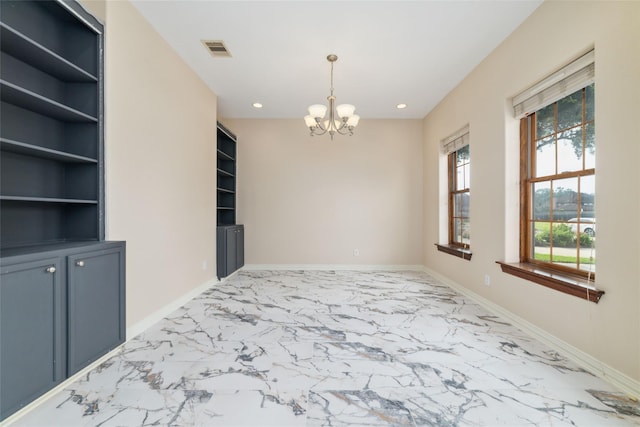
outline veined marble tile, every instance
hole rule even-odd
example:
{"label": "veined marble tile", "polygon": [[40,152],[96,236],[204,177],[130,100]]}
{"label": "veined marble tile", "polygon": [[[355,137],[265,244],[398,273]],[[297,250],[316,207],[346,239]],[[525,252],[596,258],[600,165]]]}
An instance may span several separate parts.
{"label": "veined marble tile", "polygon": [[31,412],[18,421],[18,425],[37,426],[149,426],[158,425],[181,426],[207,426],[216,425],[223,426],[240,425],[279,426],[304,426],[306,421],[307,391],[274,392],[261,390],[153,390],[143,392],[133,389],[121,389],[99,392],[83,390],[67,389],[48,401],[37,411]]}
{"label": "veined marble tile", "polygon": [[307,392],[303,391],[272,393],[259,391],[240,390],[232,392],[214,392],[214,397],[204,410],[200,413],[196,421],[196,425],[208,426],[212,425],[231,426],[246,426],[250,425],[271,426],[306,426]]}
{"label": "veined marble tile", "polygon": [[[307,426],[330,426],[334,427],[345,426],[414,426],[413,416],[404,401],[390,397],[383,397],[374,391],[369,389],[364,390],[358,389],[350,390],[311,392],[309,399],[309,410],[307,416]],[[436,425],[447,425],[445,424],[432,424]]]}
{"label": "veined marble tile", "polygon": [[307,426],[350,426],[354,425],[415,426],[503,426],[513,427],[540,426],[623,427],[637,424],[631,418],[620,415],[586,394],[581,394],[575,391],[562,394],[539,394],[528,391],[520,392],[513,390],[471,390],[440,386],[421,388],[396,388],[314,391],[310,392]]}
{"label": "veined marble tile", "polygon": [[293,271],[247,271],[209,289],[130,341],[114,356],[14,423],[19,426],[135,426],[158,425],[185,426],[483,426],[640,426],[640,404],[544,345],[426,274],[416,272]]}

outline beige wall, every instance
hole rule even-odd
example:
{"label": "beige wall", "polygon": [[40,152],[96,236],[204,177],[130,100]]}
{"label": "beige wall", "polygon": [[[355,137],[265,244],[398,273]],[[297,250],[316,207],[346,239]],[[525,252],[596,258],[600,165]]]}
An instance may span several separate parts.
{"label": "beige wall", "polygon": [[[421,264],[422,196],[422,141],[421,120],[362,120],[354,136],[336,136],[332,142],[328,136],[310,137],[303,122],[301,118],[284,120],[222,120],[239,138],[238,222],[245,224],[245,251],[247,264],[302,264],[409,265]],[[359,249],[360,255],[354,257],[353,249]]]}
{"label": "beige wall", "polygon": [[[503,307],[636,380],[640,380],[640,298],[639,243],[640,193],[637,185],[640,180],[638,164],[640,133],[637,122],[640,111],[640,50],[637,45],[640,38],[640,2],[563,2],[547,1],[430,113],[424,120],[424,264],[430,268]],[[597,251],[597,285],[607,292],[598,305],[501,273],[495,260],[517,260],[518,230],[518,125],[509,108],[509,98],[592,47],[595,47],[596,65],[597,214],[598,222]],[[473,259],[469,262],[435,251],[433,245],[438,239],[441,200],[438,141],[466,124],[470,123],[471,159],[471,234]],[[491,287],[482,285],[485,273],[491,276]]]}
{"label": "beige wall", "polygon": [[216,96],[176,54],[128,1],[96,2],[92,1],[86,6],[106,22],[105,108],[106,112],[106,200],[107,240],[127,240],[127,325],[131,326],[202,284],[215,277],[215,186]]}

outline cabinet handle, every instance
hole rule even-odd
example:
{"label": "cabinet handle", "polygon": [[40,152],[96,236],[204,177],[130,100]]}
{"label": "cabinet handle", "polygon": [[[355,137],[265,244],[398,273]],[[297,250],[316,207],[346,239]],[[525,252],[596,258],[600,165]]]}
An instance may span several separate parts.
{"label": "cabinet handle", "polygon": [[84,267],[85,264],[84,261],[77,261],[76,264],[76,266],[80,267]]}
{"label": "cabinet handle", "polygon": [[51,267],[46,268],[46,272],[51,273],[52,273],[52,274],[56,272],[56,268],[53,266],[49,266]]}

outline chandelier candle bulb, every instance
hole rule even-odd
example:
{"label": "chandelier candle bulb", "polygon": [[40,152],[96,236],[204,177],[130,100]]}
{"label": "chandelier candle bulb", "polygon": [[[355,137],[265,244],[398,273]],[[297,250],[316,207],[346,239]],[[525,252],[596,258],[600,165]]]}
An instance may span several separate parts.
{"label": "chandelier candle bulb", "polygon": [[[327,98],[329,105],[328,109],[325,105],[319,104],[311,105],[308,109],[309,115],[304,117],[305,124],[309,128],[311,136],[329,133],[332,140],[335,133],[342,135],[353,135],[354,128],[358,125],[360,117],[354,114],[355,110],[355,106],[350,104],[342,104],[335,107],[335,102],[336,98],[333,93],[333,66],[338,58],[335,54],[327,55],[327,59],[331,66],[330,94]],[[328,110],[329,114],[328,120],[323,120]]]}

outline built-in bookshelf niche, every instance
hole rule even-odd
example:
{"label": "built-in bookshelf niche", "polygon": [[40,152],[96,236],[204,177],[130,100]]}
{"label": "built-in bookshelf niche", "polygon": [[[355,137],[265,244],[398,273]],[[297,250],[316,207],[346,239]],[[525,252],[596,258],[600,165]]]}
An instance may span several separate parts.
{"label": "built-in bookshelf niche", "polygon": [[218,122],[217,135],[217,225],[234,225],[236,222],[236,146],[237,140],[234,134]]}
{"label": "built-in bookshelf niche", "polygon": [[0,245],[3,250],[26,246],[35,246],[53,243],[100,240],[104,239],[102,136],[102,27],[81,19],[67,3],[54,1],[2,0],[0,5]]}

